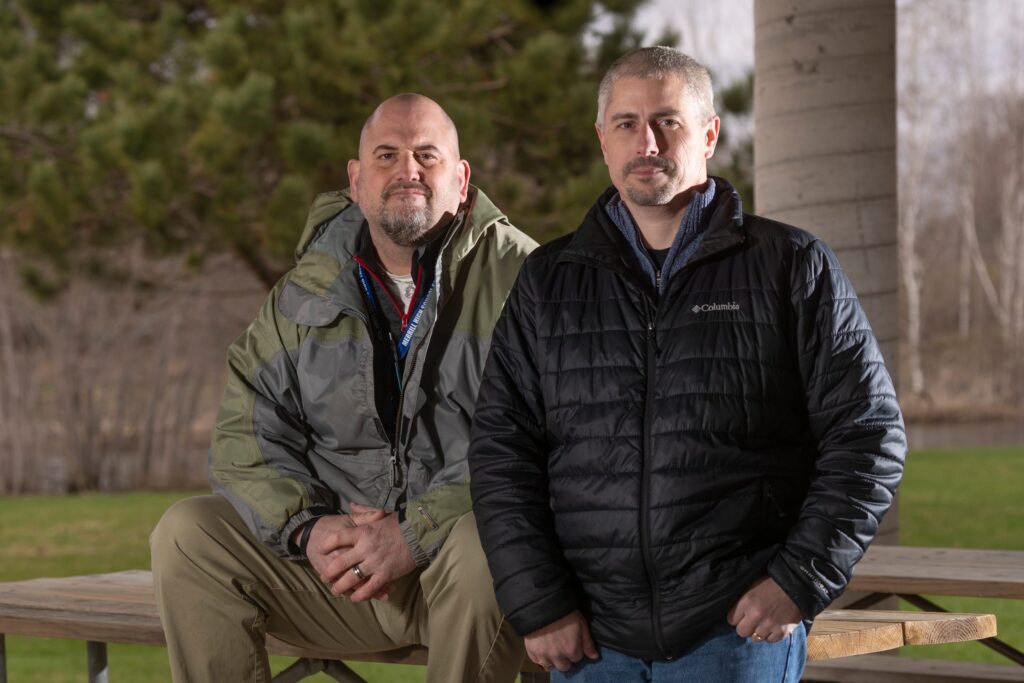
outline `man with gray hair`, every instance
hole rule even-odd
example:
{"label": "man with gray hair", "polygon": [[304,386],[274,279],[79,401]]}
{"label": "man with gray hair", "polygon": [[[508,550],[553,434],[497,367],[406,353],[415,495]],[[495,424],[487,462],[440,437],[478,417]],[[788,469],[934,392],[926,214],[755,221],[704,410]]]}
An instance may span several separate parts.
{"label": "man with gray hair", "polygon": [[527,258],[496,327],[475,415],[469,455],[474,510],[501,607],[525,640],[528,657],[554,672],[555,681],[798,681],[804,664],[806,627],[841,592],[891,503],[902,472],[906,448],[903,424],[892,383],[863,310],[832,251],[808,232],[743,212],[738,194],[726,181],[706,174],[719,134],[709,74],[695,60],[668,47],[635,50],[616,61],[601,82],[596,130],[612,182],[575,232],[539,248]]}

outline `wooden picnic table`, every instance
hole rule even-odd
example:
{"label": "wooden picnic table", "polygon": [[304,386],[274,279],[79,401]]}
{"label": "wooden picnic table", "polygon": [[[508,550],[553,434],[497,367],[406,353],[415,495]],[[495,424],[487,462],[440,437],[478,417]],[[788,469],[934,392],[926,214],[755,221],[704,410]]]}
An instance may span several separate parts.
{"label": "wooden picnic table", "polygon": [[849,589],[874,593],[899,594],[920,594],[1019,599],[1024,599],[1024,551],[988,550],[872,545],[861,562],[856,565]]}
{"label": "wooden picnic table", "polygon": [[[870,594],[846,606],[850,609],[863,609],[894,595],[928,612],[942,613],[945,609],[923,595],[975,597],[1010,599],[1024,599],[1024,551],[991,550],[873,545],[855,569],[848,588],[852,591],[862,591]],[[993,637],[978,639],[982,643],[1024,667],[1024,653],[1004,642]]]}
{"label": "wooden picnic table", "polygon": [[[130,571],[111,574],[56,578],[45,578],[0,584],[0,683],[4,683],[3,638],[4,633],[84,640],[88,642],[90,681],[106,680],[106,642],[163,646],[166,642],[159,620],[150,572]],[[817,618],[808,639],[808,661],[821,660],[882,651],[909,645],[957,642],[995,635],[996,623],[993,615],[845,610],[828,610]],[[300,649],[268,637],[268,651],[303,658],[278,680],[294,681],[317,670],[325,670],[339,680],[362,681],[341,664],[330,660],[336,655]],[[350,661],[379,661],[425,665],[427,649],[422,647],[410,647],[391,652],[360,654],[345,657]],[[523,682],[546,681],[547,675],[528,662],[524,667]]]}

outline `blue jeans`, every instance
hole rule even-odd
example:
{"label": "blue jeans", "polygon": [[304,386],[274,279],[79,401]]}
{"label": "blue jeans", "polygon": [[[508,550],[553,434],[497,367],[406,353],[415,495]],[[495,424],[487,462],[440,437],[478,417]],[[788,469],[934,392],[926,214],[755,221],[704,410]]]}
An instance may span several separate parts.
{"label": "blue jeans", "polygon": [[678,658],[670,661],[648,661],[628,656],[606,648],[600,648],[601,659],[595,660],[583,659],[565,673],[551,671],[551,683],[567,681],[577,683],[797,683],[802,673],[806,655],[806,633],[804,625],[800,624],[792,635],[776,643],[755,642],[750,638],[740,638],[731,625],[723,624],[715,627],[704,637]]}

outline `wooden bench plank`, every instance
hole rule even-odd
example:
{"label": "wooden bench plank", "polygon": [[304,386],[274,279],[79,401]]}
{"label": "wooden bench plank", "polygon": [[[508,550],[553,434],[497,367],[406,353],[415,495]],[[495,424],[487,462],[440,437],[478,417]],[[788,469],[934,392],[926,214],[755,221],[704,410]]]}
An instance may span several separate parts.
{"label": "wooden bench plank", "polygon": [[981,664],[883,655],[863,655],[856,657],[814,662],[808,662],[801,680],[812,682],[847,683],[980,683],[1001,681],[1024,683],[1024,667],[1012,665]]}
{"label": "wooden bench plank", "polygon": [[158,619],[128,615],[68,613],[64,614],[52,613],[41,615],[36,611],[20,607],[0,606],[0,633],[42,637],[65,638],[92,641],[161,646],[165,644],[163,632]]}
{"label": "wooden bench plank", "polygon": [[899,648],[904,644],[902,629],[900,625],[887,622],[865,621],[852,625],[825,621],[820,623],[816,621],[807,640],[807,661],[830,659]]}
{"label": "wooden bench plank", "polygon": [[909,645],[936,644],[977,640],[996,636],[996,621],[993,615],[962,614],[952,613],[883,611],[879,610],[830,610],[824,613],[828,619],[837,619],[847,623],[854,621],[881,621],[902,624],[904,643]]}
{"label": "wooden bench plank", "polygon": [[856,565],[849,588],[854,591],[1024,599],[1024,551],[984,550],[896,546],[875,544],[871,546],[862,561]]}
{"label": "wooden bench plank", "polygon": [[[164,645],[164,640],[149,572],[136,571],[102,575],[60,578],[46,578],[0,584],[0,633],[5,633],[146,645]],[[823,612],[816,621],[808,640],[808,659],[814,661],[898,648],[906,644],[953,642],[992,636],[995,632],[995,619],[990,615],[954,615],[950,614],[836,610]],[[426,663],[426,648],[412,647],[388,653],[351,655],[349,659],[363,661],[385,661],[421,664]],[[287,644],[270,637],[267,650],[274,654],[323,659],[335,658],[336,654],[314,651]]]}
{"label": "wooden bench plank", "polygon": [[[43,578],[14,582],[0,583],[0,633],[138,645],[165,646],[166,642],[160,621],[150,571],[132,571],[109,574],[55,578]],[[370,653],[352,653],[343,658],[350,661],[375,662],[426,665],[428,651],[426,647],[410,646],[390,651]],[[268,635],[267,648],[269,654],[314,659],[338,659],[337,653],[295,646]],[[522,671],[538,673],[544,670],[530,662],[525,662]]]}

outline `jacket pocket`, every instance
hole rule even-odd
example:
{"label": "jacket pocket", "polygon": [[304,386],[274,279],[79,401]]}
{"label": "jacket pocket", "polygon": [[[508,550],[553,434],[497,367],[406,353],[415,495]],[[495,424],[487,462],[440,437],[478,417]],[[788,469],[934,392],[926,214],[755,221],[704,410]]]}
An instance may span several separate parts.
{"label": "jacket pocket", "polygon": [[778,519],[782,519],[787,516],[786,511],[780,502],[775,490],[775,488],[770,480],[765,479],[762,484],[765,506],[764,512],[767,520]]}
{"label": "jacket pocket", "polygon": [[769,539],[775,542],[783,542],[795,518],[795,510],[791,509],[790,502],[786,494],[786,486],[765,478],[762,482],[762,528]]}
{"label": "jacket pocket", "polygon": [[425,505],[419,504],[415,508],[421,516],[426,522],[431,530],[438,530],[439,525],[433,516],[426,507]]}

